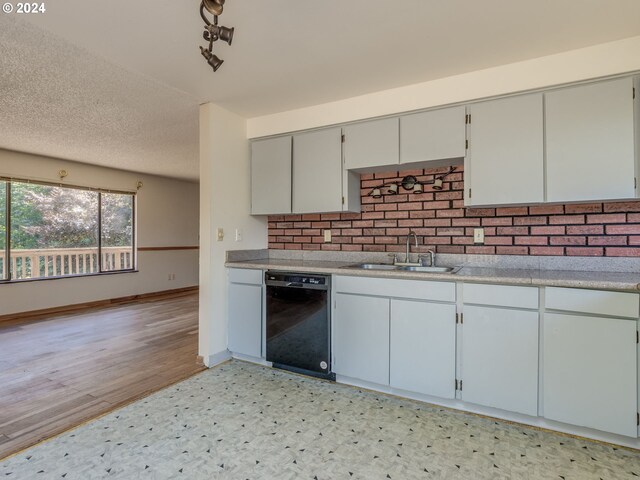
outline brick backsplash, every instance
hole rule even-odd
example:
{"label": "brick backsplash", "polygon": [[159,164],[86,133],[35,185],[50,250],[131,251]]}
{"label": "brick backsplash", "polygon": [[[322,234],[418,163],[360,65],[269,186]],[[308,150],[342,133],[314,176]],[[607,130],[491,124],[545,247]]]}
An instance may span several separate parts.
{"label": "brick backsplash", "polygon": [[[463,166],[458,166],[455,172],[446,178],[441,191],[435,191],[427,184],[422,194],[416,194],[400,189],[398,195],[389,195],[376,199],[368,195],[372,188],[386,182],[399,181],[406,175],[415,175],[421,181],[431,180],[439,174],[446,172],[448,168],[402,171],[361,175],[362,213],[337,213],[270,216],[268,225],[269,249],[383,252],[401,252],[405,250],[406,236],[412,229],[419,237],[419,248],[412,247],[412,251],[425,252],[431,248],[440,253],[463,253],[472,254],[635,257],[640,255],[640,201],[485,208],[464,208],[463,203]],[[485,231],[485,244],[473,245],[473,227],[483,227]],[[323,233],[324,229],[332,229],[332,243],[324,243]]]}

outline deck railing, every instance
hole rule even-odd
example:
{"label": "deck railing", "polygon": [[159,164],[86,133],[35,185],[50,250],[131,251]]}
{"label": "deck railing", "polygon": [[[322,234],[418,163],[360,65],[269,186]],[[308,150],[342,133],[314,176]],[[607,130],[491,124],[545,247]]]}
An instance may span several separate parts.
{"label": "deck railing", "polygon": [[[0,279],[6,278],[6,269],[11,265],[12,279],[44,278],[71,275],[98,273],[100,270],[98,262],[98,248],[70,248],[68,249],[33,249],[11,250],[11,257],[8,263],[5,258],[5,251],[0,251]],[[133,268],[133,249],[129,247],[102,247],[102,271],[124,270]]]}

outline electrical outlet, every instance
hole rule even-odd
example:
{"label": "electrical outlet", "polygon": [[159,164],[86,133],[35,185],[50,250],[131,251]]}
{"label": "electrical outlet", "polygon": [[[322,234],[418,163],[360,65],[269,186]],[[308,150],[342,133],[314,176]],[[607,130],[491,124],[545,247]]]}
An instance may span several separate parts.
{"label": "electrical outlet", "polygon": [[175,273],[169,273],[168,276],[168,280],[171,281],[175,280]]}
{"label": "electrical outlet", "polygon": [[224,239],[224,229],[222,228],[217,228],[217,241],[223,241]]}
{"label": "electrical outlet", "polygon": [[332,234],[331,230],[324,230],[324,242],[327,243],[331,243],[332,239]]}
{"label": "electrical outlet", "polygon": [[238,242],[242,241],[242,230],[238,228],[236,228],[235,233],[235,241]]}
{"label": "electrical outlet", "polygon": [[474,243],[477,244],[484,244],[484,228],[474,228]]}

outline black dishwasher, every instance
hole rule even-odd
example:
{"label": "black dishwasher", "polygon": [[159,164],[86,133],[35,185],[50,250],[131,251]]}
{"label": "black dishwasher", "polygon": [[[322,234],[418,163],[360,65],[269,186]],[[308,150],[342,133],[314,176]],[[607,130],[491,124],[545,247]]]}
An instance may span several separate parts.
{"label": "black dishwasher", "polygon": [[311,274],[267,271],[265,275],[266,293],[266,358],[274,367],[317,377],[334,380],[336,375],[331,373],[330,330],[329,298],[330,294],[330,276]]}

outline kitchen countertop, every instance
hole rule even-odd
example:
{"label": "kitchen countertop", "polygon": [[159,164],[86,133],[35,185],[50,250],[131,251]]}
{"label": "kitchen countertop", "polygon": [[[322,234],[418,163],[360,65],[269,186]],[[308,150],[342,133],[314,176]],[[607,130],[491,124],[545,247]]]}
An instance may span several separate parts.
{"label": "kitchen countertop", "polygon": [[232,268],[290,271],[294,272],[345,275],[367,277],[424,280],[455,281],[514,285],[549,286],[624,291],[637,293],[640,289],[640,274],[631,272],[576,271],[497,268],[463,266],[456,274],[415,272],[396,270],[367,270],[348,267],[355,262],[264,258],[241,261],[228,261],[225,266]]}

